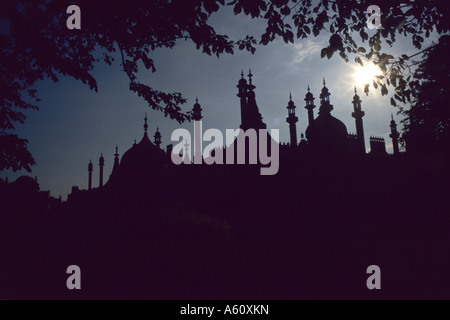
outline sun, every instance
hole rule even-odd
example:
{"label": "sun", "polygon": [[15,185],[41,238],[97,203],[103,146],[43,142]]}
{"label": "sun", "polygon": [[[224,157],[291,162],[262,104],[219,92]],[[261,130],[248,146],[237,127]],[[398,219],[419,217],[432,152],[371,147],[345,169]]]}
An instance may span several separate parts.
{"label": "sun", "polygon": [[360,67],[356,68],[354,75],[355,80],[357,85],[364,85],[370,83],[374,80],[376,76],[382,75],[382,72],[380,68],[376,65],[371,62],[362,67]]}

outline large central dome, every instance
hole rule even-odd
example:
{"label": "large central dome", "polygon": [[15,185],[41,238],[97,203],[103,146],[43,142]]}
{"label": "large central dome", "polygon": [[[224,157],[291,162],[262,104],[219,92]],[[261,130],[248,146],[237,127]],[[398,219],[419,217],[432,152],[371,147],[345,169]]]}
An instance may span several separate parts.
{"label": "large central dome", "polygon": [[168,166],[168,158],[166,153],[157,145],[151,142],[147,134],[147,119],[146,117],[144,127],[145,131],[142,139],[139,143],[135,143],[131,148],[124,153],[117,169],[115,167],[111,176],[112,180],[123,186],[131,187],[136,186],[142,187],[142,186],[151,184],[163,176]]}
{"label": "large central dome", "polygon": [[340,144],[345,142],[348,136],[347,129],[344,123],[338,119],[334,117],[329,113],[321,113],[308,127],[306,130],[306,136],[309,144],[317,145]]}
{"label": "large central dome", "polygon": [[121,160],[120,165],[120,170],[122,174],[130,173],[138,171],[142,174],[148,171],[157,171],[161,169],[166,167],[165,154],[163,150],[162,150],[151,142],[146,132],[142,139],[138,144],[134,144],[129,150],[125,152]]}

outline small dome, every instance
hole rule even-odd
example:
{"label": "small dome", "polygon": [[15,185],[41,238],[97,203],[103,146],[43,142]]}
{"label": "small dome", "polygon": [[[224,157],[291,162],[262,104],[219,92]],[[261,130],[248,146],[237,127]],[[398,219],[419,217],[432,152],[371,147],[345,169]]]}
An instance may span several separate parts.
{"label": "small dome", "polygon": [[304,98],[305,101],[311,100],[314,100],[313,94],[312,94],[309,90],[305,96],[305,100]]}

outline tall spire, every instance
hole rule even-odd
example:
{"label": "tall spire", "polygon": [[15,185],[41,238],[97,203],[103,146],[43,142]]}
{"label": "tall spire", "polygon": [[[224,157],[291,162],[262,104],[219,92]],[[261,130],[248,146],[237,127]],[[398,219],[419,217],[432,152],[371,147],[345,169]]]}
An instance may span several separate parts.
{"label": "tall spire", "polygon": [[88,190],[91,190],[92,188],[92,177],[93,167],[92,160],[90,160],[90,163],[88,165],[88,174],[89,172],[88,181]]}
{"label": "tall spire", "polygon": [[288,117],[286,118],[286,122],[289,123],[290,135],[291,147],[296,147],[297,145],[297,140],[296,123],[298,122],[298,118],[295,114],[295,111],[296,107],[293,101],[292,100],[292,96],[290,92],[289,96],[290,100],[287,107],[288,111]]}
{"label": "tall spire", "polygon": [[400,135],[397,130],[397,126],[392,113],[391,114],[391,119],[390,126],[391,132],[390,136],[392,140],[394,155],[400,154],[399,153],[399,148],[398,139]]}
{"label": "tall spire", "polygon": [[313,95],[310,91],[310,87],[308,83],[308,91],[306,95],[305,94],[305,99],[304,99],[306,103],[305,109],[309,110],[308,111],[308,124],[311,125],[311,124],[314,120],[314,113],[313,109],[317,106],[314,105],[314,101],[315,99]]}
{"label": "tall spire", "polygon": [[99,176],[99,186],[100,188],[103,187],[103,175],[104,159],[103,155],[101,152],[101,157],[99,159],[99,165],[100,169]]}
{"label": "tall spire", "polygon": [[358,148],[358,152],[361,154],[366,154],[365,141],[364,135],[363,122],[362,118],[364,117],[365,113],[361,108],[361,100],[357,93],[356,87],[355,85],[354,90],[355,94],[352,102],[354,110],[352,113],[352,117],[355,118],[356,133],[357,137]]}
{"label": "tall spire", "polygon": [[251,69],[249,69],[249,73],[248,75],[249,81],[249,85],[251,89],[252,86],[252,78],[253,76],[251,72]]}
{"label": "tall spire", "polygon": [[147,134],[148,126],[147,122],[148,118],[147,117],[147,113],[145,113],[144,124],[144,130],[145,134]]}
{"label": "tall spire", "polygon": [[110,177],[110,179],[118,174],[119,170],[119,158],[118,147],[116,144],[114,158],[114,163],[112,171]]}

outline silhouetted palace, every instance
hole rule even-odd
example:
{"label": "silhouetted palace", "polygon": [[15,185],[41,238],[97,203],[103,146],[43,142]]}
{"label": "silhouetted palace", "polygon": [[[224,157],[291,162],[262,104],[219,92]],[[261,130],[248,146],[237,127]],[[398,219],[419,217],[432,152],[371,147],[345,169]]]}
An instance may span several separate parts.
{"label": "silhouetted palace", "polygon": [[[317,117],[314,112],[316,108],[314,95],[310,91],[309,85],[304,100],[308,118],[308,126],[305,132],[307,137],[302,133],[298,141],[296,106],[290,94],[287,108],[287,115],[286,121],[289,125],[290,143],[280,143],[280,170],[292,163],[292,159],[304,159],[298,161],[306,161],[313,158],[319,161],[322,157],[333,159],[353,159],[358,158],[387,156],[384,137],[370,136],[370,153],[366,154],[363,122],[364,112],[361,106],[361,100],[356,91],[352,102],[354,110],[351,115],[355,120],[356,133],[349,133],[344,123],[332,115],[333,106],[331,103],[330,94],[324,79],[320,97],[320,105]],[[99,160],[99,189],[104,187],[118,189],[149,185],[163,181],[173,166],[170,156],[173,147],[170,143],[165,151],[161,147],[161,135],[158,128],[153,137],[153,142],[149,139],[147,117],[145,117],[144,134],[140,142],[135,142],[131,148],[125,152],[120,160],[117,146],[114,158],[114,165],[108,181],[104,184],[104,173],[103,169],[105,160],[102,154]],[[240,128],[245,131],[249,129],[267,129],[257,105],[251,71],[246,81],[243,72],[237,86],[240,101],[241,121]],[[390,125],[394,155],[399,154],[399,135],[396,124],[392,117]],[[202,119],[202,109],[197,98],[192,110],[194,120],[198,121]],[[94,167],[91,161],[88,167],[88,191],[94,188],[92,182]],[[77,198],[81,190],[74,186],[69,199]],[[183,157],[188,157],[187,149],[191,146],[186,143]],[[181,166],[186,173],[197,169]],[[248,171],[250,166],[246,166]],[[244,170],[240,170],[241,175]]]}
{"label": "silhouetted palace", "polygon": [[[0,290],[6,290],[6,297],[52,298],[209,299],[303,299],[326,298],[361,299],[450,298],[449,258],[448,161],[438,155],[415,158],[408,152],[399,153],[396,123],[392,120],[390,124],[394,155],[387,154],[384,139],[370,136],[370,152],[366,153],[361,98],[355,93],[352,100],[356,134],[349,134],[345,125],[332,115],[333,106],[324,80],[317,113],[314,96],[308,88],[304,101],[309,123],[304,135],[298,135],[296,105],[290,96],[287,107],[290,142],[279,145],[279,169],[276,174],[260,175],[266,164],[260,156],[258,163],[236,165],[208,164],[207,160],[221,155],[225,158],[237,146],[247,156],[249,143],[243,144],[241,134],[267,128],[256,102],[251,72],[246,80],[243,75],[237,84],[240,102],[241,124],[235,141],[223,148],[215,147],[200,164],[195,164],[198,150],[194,150],[193,164],[189,156],[189,144],[182,139],[173,147],[161,148],[162,137],[158,129],[150,138],[146,115],[142,140],[136,141],[120,158],[117,146],[112,171],[108,177],[104,171],[105,158],[100,156],[98,172],[89,162],[87,191],[74,186],[67,202],[49,198],[48,192],[39,192],[38,182],[31,178],[20,178],[14,183],[0,182],[0,199],[4,207],[0,229],[0,245],[6,272],[0,274]],[[82,269],[82,290],[67,290],[65,269],[75,264]],[[381,268],[382,290],[367,290],[367,267],[374,264]],[[258,131],[258,147],[264,147],[264,140],[273,147],[277,132],[271,132],[272,139]],[[202,120],[202,108],[197,100],[193,108],[193,120]],[[185,160],[179,165],[173,164],[170,154],[178,154]],[[93,183],[93,174],[99,177],[99,185]]]}

